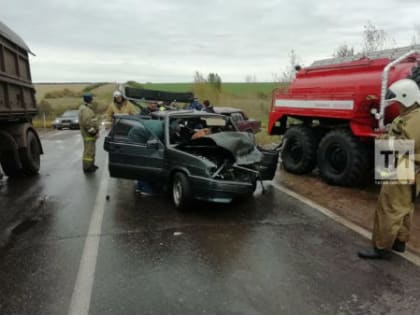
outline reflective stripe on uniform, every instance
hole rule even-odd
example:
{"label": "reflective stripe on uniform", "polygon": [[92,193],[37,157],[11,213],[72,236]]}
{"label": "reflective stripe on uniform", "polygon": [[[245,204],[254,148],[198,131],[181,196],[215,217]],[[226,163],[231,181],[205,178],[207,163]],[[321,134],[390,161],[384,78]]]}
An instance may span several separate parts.
{"label": "reflective stripe on uniform", "polygon": [[83,158],[83,161],[87,161],[90,162],[95,160],[92,158]]}
{"label": "reflective stripe on uniform", "polygon": [[96,137],[84,137],[84,139],[83,137],[84,141],[95,141],[96,139]]}

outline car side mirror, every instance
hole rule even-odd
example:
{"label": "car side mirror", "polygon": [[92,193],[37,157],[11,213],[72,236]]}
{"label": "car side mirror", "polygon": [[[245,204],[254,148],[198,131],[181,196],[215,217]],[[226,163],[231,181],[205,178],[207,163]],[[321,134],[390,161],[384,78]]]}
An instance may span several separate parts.
{"label": "car side mirror", "polygon": [[160,141],[157,139],[149,139],[146,143],[146,144],[148,148],[159,149],[160,147]]}

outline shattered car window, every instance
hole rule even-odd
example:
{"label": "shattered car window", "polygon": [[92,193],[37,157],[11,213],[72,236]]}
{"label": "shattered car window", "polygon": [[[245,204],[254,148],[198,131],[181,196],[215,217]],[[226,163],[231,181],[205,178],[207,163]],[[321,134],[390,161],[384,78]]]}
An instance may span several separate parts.
{"label": "shattered car window", "polygon": [[121,119],[119,120],[118,120],[113,129],[113,134],[115,139],[126,139],[128,138],[128,134],[135,122],[133,121],[125,120]]}
{"label": "shattered car window", "polygon": [[180,144],[212,134],[214,134],[225,131],[234,131],[235,129],[229,121],[223,117],[198,117],[194,117],[180,118],[171,118],[170,123],[170,144]]}
{"label": "shattered car window", "polygon": [[152,138],[151,134],[143,125],[139,124],[134,126],[130,129],[130,130],[128,134],[128,140],[135,143],[143,144],[147,143],[148,140]]}
{"label": "shattered car window", "polygon": [[117,140],[131,142],[141,144],[145,144],[148,140],[153,139],[159,139],[161,142],[163,139],[163,122],[159,121],[143,121],[141,122],[133,120],[125,119],[119,119],[114,128],[114,138]]}
{"label": "shattered car window", "polygon": [[244,120],[244,118],[242,114],[238,112],[239,113],[232,113],[231,116],[232,120],[236,123]]}

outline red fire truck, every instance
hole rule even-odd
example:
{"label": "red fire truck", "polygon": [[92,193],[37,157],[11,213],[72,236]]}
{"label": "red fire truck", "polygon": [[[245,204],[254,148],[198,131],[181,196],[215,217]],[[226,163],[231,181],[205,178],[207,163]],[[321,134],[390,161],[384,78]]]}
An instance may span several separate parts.
{"label": "red fire truck", "polygon": [[300,174],[311,172],[317,167],[322,178],[330,184],[346,186],[358,186],[373,177],[373,141],[399,113],[397,104],[386,105],[384,101],[388,86],[397,80],[410,77],[420,85],[420,45],[394,49],[390,49],[363,55],[359,54],[352,57],[334,58],[317,61],[307,68],[297,68],[296,77],[286,89],[277,89],[273,91],[271,108],[269,116],[268,133],[272,135],[284,135],[284,143],[282,153],[282,162],[285,169],[291,173]]}

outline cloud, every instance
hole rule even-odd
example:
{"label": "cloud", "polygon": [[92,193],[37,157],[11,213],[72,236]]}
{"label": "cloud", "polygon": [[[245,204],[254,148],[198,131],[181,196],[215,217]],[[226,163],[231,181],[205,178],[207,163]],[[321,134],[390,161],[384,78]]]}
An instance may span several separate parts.
{"label": "cloud", "polygon": [[415,1],[404,1],[404,6],[397,0],[349,1],[344,2],[329,0],[320,1],[298,0],[291,2],[272,0],[216,0],[212,1],[196,0],[165,0],[147,1],[129,0],[109,2],[94,0],[65,0],[61,1],[45,0],[30,2],[23,0],[15,0],[2,8],[0,18],[23,38],[37,55],[32,61],[32,73],[35,81],[118,81],[132,80],[157,82],[180,81],[191,81],[194,70],[218,72],[224,81],[243,81],[247,74],[254,74],[261,80],[270,80],[273,72],[281,73],[287,65],[289,51],[294,49],[307,65],[315,59],[329,57],[340,44],[346,43],[360,50],[363,28],[368,20],[384,30],[400,45],[409,44],[414,32],[419,4]]}

